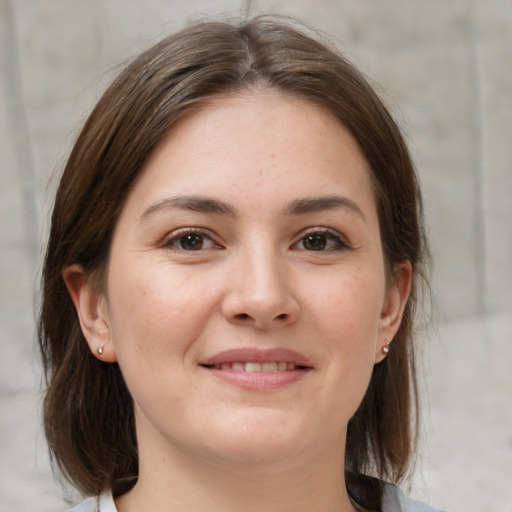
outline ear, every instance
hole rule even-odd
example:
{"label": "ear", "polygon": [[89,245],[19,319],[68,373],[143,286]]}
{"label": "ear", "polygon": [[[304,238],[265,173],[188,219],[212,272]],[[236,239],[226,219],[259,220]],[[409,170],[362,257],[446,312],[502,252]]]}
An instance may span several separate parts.
{"label": "ear", "polygon": [[403,261],[394,266],[394,274],[388,286],[379,323],[379,330],[375,355],[375,363],[382,361],[386,356],[386,352],[383,350],[393,339],[400,326],[402,319],[404,310],[411,291],[412,273],[412,264],[408,261]]}
{"label": "ear", "polygon": [[105,295],[98,291],[98,287],[91,283],[85,274],[84,269],[79,265],[71,265],[63,270],[62,275],[68,291],[76,309],[82,331],[91,351],[95,357],[104,362],[114,362],[117,360],[114,347],[112,343],[112,336]]}

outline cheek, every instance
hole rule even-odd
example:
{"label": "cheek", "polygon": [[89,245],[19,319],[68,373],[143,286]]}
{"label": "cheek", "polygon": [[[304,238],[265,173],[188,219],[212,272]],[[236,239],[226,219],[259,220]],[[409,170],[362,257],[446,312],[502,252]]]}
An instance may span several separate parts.
{"label": "cheek", "polygon": [[112,334],[116,351],[124,353],[117,356],[121,359],[137,354],[140,363],[147,359],[158,362],[172,354],[186,351],[188,347],[199,335],[213,301],[209,296],[203,293],[202,287],[193,286],[187,276],[174,273],[164,266],[147,264],[134,269],[119,266],[125,270],[121,273],[112,272],[109,282],[109,296]]}
{"label": "cheek", "polygon": [[367,338],[371,335],[375,336],[377,331],[383,302],[385,284],[383,279],[379,279],[379,273],[365,272],[355,267],[355,271],[326,276],[322,280],[312,277],[304,287],[306,292],[305,299],[314,310],[314,314],[324,327],[329,330],[333,337],[340,337],[345,340]]}
{"label": "cheek", "polygon": [[375,273],[364,273],[357,269],[354,273],[349,273],[338,279],[325,280],[322,293],[317,290],[318,298],[312,302],[313,315],[320,341],[325,344],[326,351],[325,356],[330,361],[328,378],[334,388],[342,390],[338,399],[356,403],[363,397],[375,363],[375,352],[379,342],[378,337],[384,290],[384,280],[377,278]]}

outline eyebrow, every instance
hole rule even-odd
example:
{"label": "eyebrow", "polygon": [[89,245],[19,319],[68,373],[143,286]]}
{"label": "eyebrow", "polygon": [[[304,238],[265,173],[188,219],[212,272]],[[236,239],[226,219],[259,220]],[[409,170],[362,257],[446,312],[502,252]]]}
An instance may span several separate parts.
{"label": "eyebrow", "polygon": [[334,195],[325,196],[297,199],[291,202],[286,209],[286,213],[289,215],[300,215],[310,213],[336,209],[340,208],[350,210],[358,216],[364,221],[367,222],[366,217],[360,207],[352,200],[346,197]]}
{"label": "eyebrow", "polygon": [[[140,223],[157,212],[175,208],[194,211],[202,213],[208,213],[226,216],[233,218],[237,217],[238,213],[235,207],[225,202],[208,197],[191,195],[193,196],[177,196],[160,200],[148,207],[139,218]],[[315,212],[319,212],[341,208],[350,210],[366,222],[366,217],[358,205],[352,200],[346,197],[334,195],[325,196],[295,199],[285,209],[285,215],[297,216]]]}
{"label": "eyebrow", "polygon": [[194,211],[204,213],[210,213],[232,217],[236,217],[237,213],[234,207],[225,202],[210,198],[201,196],[177,196],[163,199],[151,205],[143,212],[139,219],[139,222],[144,220],[148,217],[157,212],[169,209],[175,208]]}

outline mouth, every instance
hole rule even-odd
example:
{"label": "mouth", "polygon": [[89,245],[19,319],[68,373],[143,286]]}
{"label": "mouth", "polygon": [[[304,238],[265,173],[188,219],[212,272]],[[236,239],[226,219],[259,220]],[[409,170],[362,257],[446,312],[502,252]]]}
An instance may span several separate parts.
{"label": "mouth", "polygon": [[222,352],[200,363],[200,366],[207,370],[220,381],[246,389],[261,391],[268,390],[274,390],[298,381],[314,368],[304,356],[288,349],[269,349],[265,350],[251,349],[235,349]]}
{"label": "mouth", "polygon": [[300,366],[290,361],[279,361],[263,362],[263,363],[252,361],[242,362],[244,361],[238,361],[234,362],[225,362],[213,365],[202,365],[202,366],[218,370],[231,370],[240,372],[255,373],[270,373],[290,371],[301,369],[305,369],[308,367]]}

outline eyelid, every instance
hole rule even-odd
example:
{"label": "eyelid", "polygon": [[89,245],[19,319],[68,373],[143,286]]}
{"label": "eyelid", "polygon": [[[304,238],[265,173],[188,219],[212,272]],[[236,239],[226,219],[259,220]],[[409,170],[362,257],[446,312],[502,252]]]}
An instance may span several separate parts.
{"label": "eyelid", "polygon": [[291,247],[293,248],[303,240],[306,236],[314,234],[323,234],[328,236],[331,240],[335,240],[337,247],[332,249],[328,249],[323,251],[307,251],[310,252],[317,252],[315,253],[330,252],[340,250],[354,250],[347,238],[337,231],[331,228],[323,227],[309,227],[302,231],[297,235],[296,240]]}
{"label": "eyelid", "polygon": [[[210,230],[200,227],[189,226],[187,227],[179,228],[174,230],[163,238],[160,244],[159,243],[160,247],[171,250],[182,252],[188,252],[193,253],[196,251],[185,251],[185,250],[175,246],[180,237],[184,236],[188,234],[199,234],[212,241],[213,245],[217,248],[222,248],[222,245],[217,241],[215,237]],[[201,252],[208,249],[203,249],[196,252]]]}

